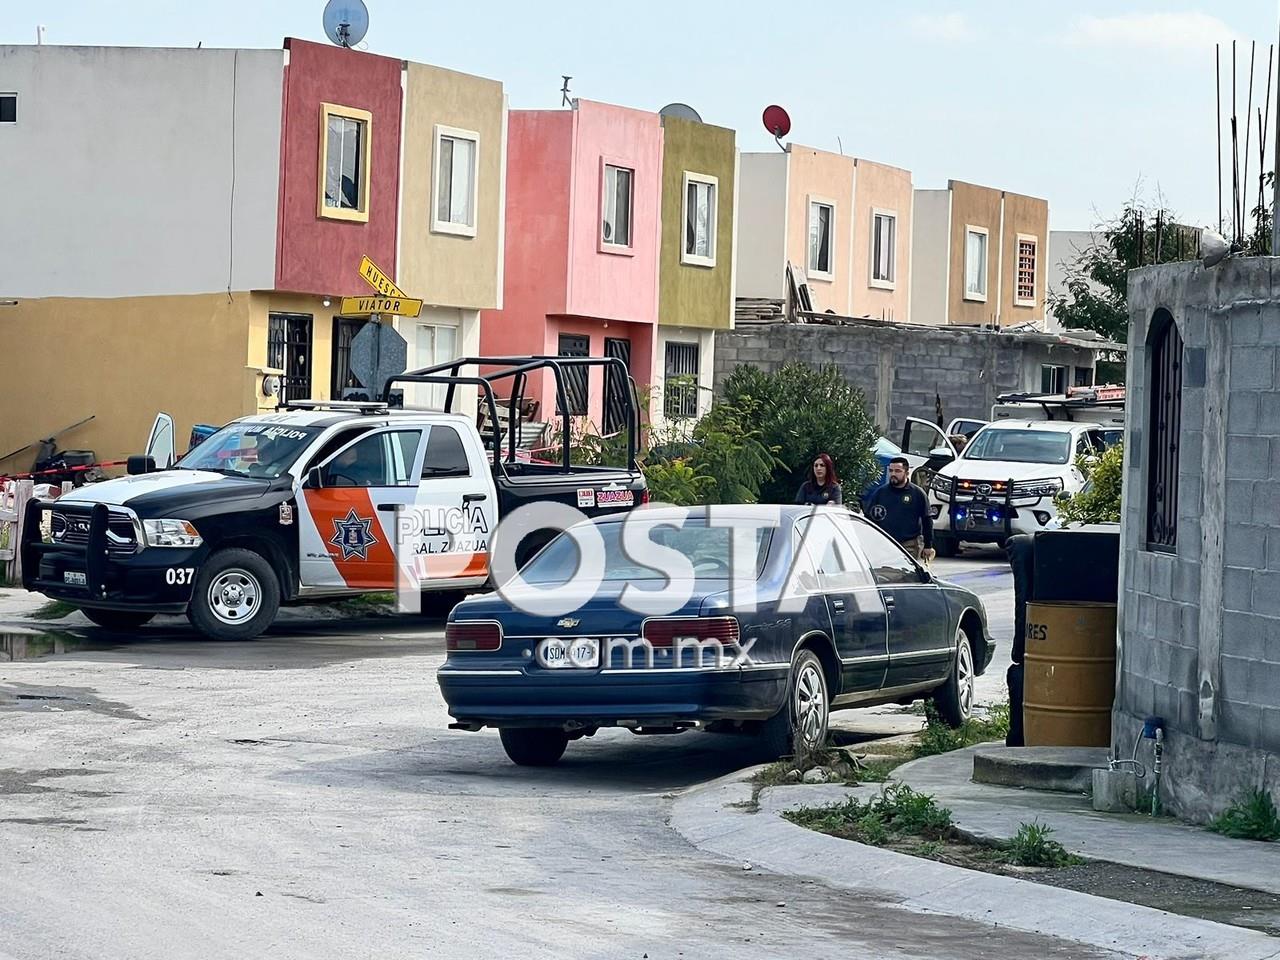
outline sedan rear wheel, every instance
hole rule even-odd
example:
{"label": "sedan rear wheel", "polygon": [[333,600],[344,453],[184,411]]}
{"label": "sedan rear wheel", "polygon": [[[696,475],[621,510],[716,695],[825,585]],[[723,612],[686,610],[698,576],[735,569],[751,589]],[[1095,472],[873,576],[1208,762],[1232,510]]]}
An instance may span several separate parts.
{"label": "sedan rear wheel", "polygon": [[554,728],[518,728],[506,727],[499,730],[501,742],[507,755],[515,764],[523,766],[550,766],[559,761],[565,751],[569,738],[565,731]]}
{"label": "sedan rear wheel", "polygon": [[825,673],[821,662],[813,651],[804,648],[797,656],[790,671],[787,703],[777,715],[764,723],[761,738],[764,746],[771,758],[787,755],[799,757],[812,754],[826,742],[829,718],[829,697]]}
{"label": "sedan rear wheel", "polygon": [[932,696],[942,719],[953,728],[958,728],[971,717],[975,693],[976,674],[972,643],[962,628],[957,628],[957,649],[951,673],[946,682]]}

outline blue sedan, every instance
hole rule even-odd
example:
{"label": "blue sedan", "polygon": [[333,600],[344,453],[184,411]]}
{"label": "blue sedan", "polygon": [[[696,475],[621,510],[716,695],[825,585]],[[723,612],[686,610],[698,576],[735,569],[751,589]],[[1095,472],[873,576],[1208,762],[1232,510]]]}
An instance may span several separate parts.
{"label": "blue sedan", "polygon": [[[446,627],[447,658],[437,677],[456,729],[498,728],[507,755],[518,765],[551,765],[560,759],[568,743],[614,725],[640,733],[677,732],[695,727],[752,734],[775,756],[811,751],[824,744],[831,710],[931,698],[946,721],[957,726],[971,715],[975,677],[986,669],[994,652],[983,605],[975,593],[934,578],[875,526],[842,508],[751,506],[645,510],[593,520],[602,551],[596,550],[598,577],[579,573],[586,554],[570,531],[559,535],[522,569],[526,597],[512,593],[473,596],[454,607]],[[636,560],[638,538],[666,551],[669,573]],[[554,590],[562,602],[554,611],[532,612],[526,596]]]}

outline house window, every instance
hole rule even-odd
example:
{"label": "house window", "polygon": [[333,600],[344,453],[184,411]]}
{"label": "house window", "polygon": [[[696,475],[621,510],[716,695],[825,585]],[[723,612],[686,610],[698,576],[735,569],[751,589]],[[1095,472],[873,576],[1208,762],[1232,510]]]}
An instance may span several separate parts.
{"label": "house window", "polygon": [[602,230],[602,243],[606,246],[627,247],[631,246],[634,171],[623,167],[606,164],[604,168],[604,188]]}
{"label": "house window", "polygon": [[[457,358],[457,327],[449,325],[420,324],[417,328],[414,350],[414,369],[421,370],[441,364]],[[415,404],[431,409],[443,409],[447,394],[447,386],[443,384],[419,384],[414,387],[415,393]]]}
{"label": "house window", "polygon": [[698,412],[698,379],[700,363],[700,348],[698,342],[668,342],[665,347],[664,384],[664,413],[667,418],[674,419],[696,417]]}
{"label": "house window", "polygon": [[[588,367],[583,364],[563,367],[564,388],[571,415],[585,416],[587,412],[588,384]],[[565,357],[589,357],[590,342],[588,336],[572,334],[560,334],[558,340],[558,355]],[[557,414],[564,413],[557,397]]]}
{"label": "house window", "polygon": [[1034,307],[1036,302],[1035,293],[1036,287],[1037,253],[1038,242],[1036,238],[1022,235],[1017,236],[1017,264],[1015,298],[1015,305]]}
{"label": "house window", "polygon": [[13,93],[0,93],[0,123],[12,124],[17,122],[17,94]]}
{"label": "house window", "polygon": [[1062,394],[1066,393],[1067,377],[1067,367],[1063,365],[1046,365],[1041,366],[1041,392],[1048,394]]}
{"label": "house window", "polygon": [[435,138],[434,190],[435,200],[431,231],[475,237],[478,181],[478,157],[479,133],[436,125]]}
{"label": "house window", "polygon": [[705,266],[715,266],[716,260],[717,195],[718,178],[698,174],[684,173],[684,244],[681,263]]}
{"label": "house window", "polygon": [[366,111],[326,103],[321,105],[322,113],[320,155],[320,192],[319,217],[368,222],[370,177],[369,166],[371,114]]}
{"label": "house window", "polygon": [[833,280],[833,250],[835,205],[831,201],[810,200],[808,220],[809,239],[808,274],[809,278]]}
{"label": "house window", "polygon": [[1177,535],[1183,341],[1171,314],[1161,308],[1153,317],[1148,349],[1151,358],[1149,400],[1150,410],[1147,457],[1147,547],[1152,551],[1172,552],[1176,550]]}
{"label": "house window", "polygon": [[871,248],[871,286],[889,289],[895,288],[896,268],[896,214],[891,211],[873,210]]}
{"label": "house window", "polygon": [[989,233],[986,228],[966,226],[965,261],[965,300],[987,301],[988,249]]}
{"label": "house window", "polygon": [[1074,369],[1074,386],[1080,387],[1093,385],[1093,368],[1076,366]]}

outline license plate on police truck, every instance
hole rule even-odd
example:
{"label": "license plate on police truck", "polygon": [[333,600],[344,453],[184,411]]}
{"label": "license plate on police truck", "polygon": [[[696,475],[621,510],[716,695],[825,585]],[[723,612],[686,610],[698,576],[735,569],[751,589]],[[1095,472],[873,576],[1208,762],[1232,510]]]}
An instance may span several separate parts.
{"label": "license plate on police truck", "polygon": [[592,638],[550,638],[540,642],[538,649],[538,659],[544,667],[555,669],[585,669],[599,667],[600,651],[599,640]]}
{"label": "license plate on police truck", "polygon": [[64,583],[77,586],[87,586],[87,578],[86,573],[74,571],[64,571]]}

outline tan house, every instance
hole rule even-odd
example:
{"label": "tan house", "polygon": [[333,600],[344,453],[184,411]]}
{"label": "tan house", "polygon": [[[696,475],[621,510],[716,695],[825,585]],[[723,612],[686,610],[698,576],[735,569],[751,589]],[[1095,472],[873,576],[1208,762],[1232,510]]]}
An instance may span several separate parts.
{"label": "tan house", "polygon": [[1029,324],[1044,328],[1046,312],[1045,297],[1047,270],[1045,260],[1048,238],[1048,201],[952,179],[946,189],[914,191],[911,293],[913,323],[1013,326]]}
{"label": "tan house", "polygon": [[786,300],[788,267],[806,284],[814,312],[902,321],[909,314],[911,287],[912,183],[909,171],[862,159],[791,144],[784,152],[750,153],[741,155],[738,236],[739,251],[735,295],[739,300]]}

